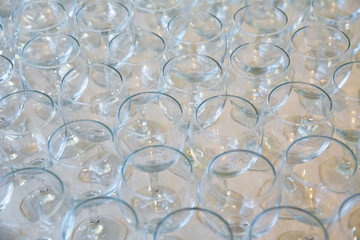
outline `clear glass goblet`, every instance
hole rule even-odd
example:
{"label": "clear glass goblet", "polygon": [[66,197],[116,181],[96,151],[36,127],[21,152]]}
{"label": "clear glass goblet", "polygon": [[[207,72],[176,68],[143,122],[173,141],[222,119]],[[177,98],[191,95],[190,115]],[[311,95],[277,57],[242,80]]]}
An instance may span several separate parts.
{"label": "clear glass goblet", "polygon": [[146,146],[157,145],[166,145],[181,150],[184,148],[186,137],[186,129],[184,128],[185,124],[182,107],[176,99],[166,94],[158,92],[143,92],[131,96],[123,102],[119,109],[116,126],[115,127],[115,146],[118,152],[124,159],[130,155],[134,151]]}
{"label": "clear glass goblet", "polygon": [[263,131],[263,143],[267,150],[278,158],[281,158],[291,143],[302,137],[310,135],[317,135],[332,136],[334,132],[333,119],[332,101],[328,94],[318,86],[307,83],[299,82],[284,83],[276,87],[270,92],[260,117],[258,127]]}
{"label": "clear glass goblet", "polygon": [[0,55],[0,99],[13,92],[24,90],[24,88],[22,80],[12,61],[4,55]]}
{"label": "clear glass goblet", "polygon": [[115,122],[118,107],[126,98],[128,94],[126,85],[123,81],[121,74],[115,69],[107,65],[101,64],[91,64],[76,67],[70,70],[61,81],[59,99],[59,107],[61,113],[67,121],[83,119],[88,119],[98,121],[104,123],[105,125],[113,127]]}
{"label": "clear glass goblet", "polygon": [[224,152],[214,158],[210,163],[201,181],[199,206],[213,211],[221,215],[230,226],[236,239],[244,239],[248,233],[250,224],[254,217],[266,208],[272,207],[280,203],[280,191],[278,190],[276,170],[269,160],[257,153],[251,151],[238,149]]}
{"label": "clear glass goblet", "polygon": [[325,227],[316,217],[306,210],[290,206],[279,206],[266,209],[255,218],[250,227],[249,240],[262,239],[266,240],[270,239],[285,240],[290,239],[315,240],[328,240],[329,237]]}
{"label": "clear glass goblet", "polygon": [[78,66],[86,65],[87,61],[78,41],[72,36],[65,34],[55,33],[57,34],[49,34],[36,37],[28,42],[24,47],[22,51],[20,70],[21,76],[27,89],[37,90],[45,93],[54,99],[57,99],[60,89],[60,85],[61,81],[67,72]]}
{"label": "clear glass goblet", "polygon": [[158,225],[154,234],[153,240],[174,240],[183,239],[194,240],[198,239],[225,240],[231,240],[235,239],[233,235],[230,227],[224,219],[219,215],[209,210],[201,208],[182,208],[171,213],[166,216],[162,219]]}
{"label": "clear glass goblet", "polygon": [[281,174],[282,201],[284,205],[290,205],[304,209],[310,212],[315,216],[325,225],[330,223],[335,213],[345,199],[353,194],[355,189],[354,180],[358,165],[355,155],[349,147],[343,143],[331,137],[313,135],[301,138],[293,142],[287,150],[280,168]]}
{"label": "clear glass goblet", "polygon": [[58,176],[51,172],[41,168],[23,168],[11,172],[0,178],[1,205],[0,212],[0,231],[2,239],[59,239],[61,219],[67,206],[66,199],[65,188],[62,182]]}
{"label": "clear glass goblet", "polygon": [[109,239],[119,239],[123,240],[130,239],[137,239],[135,237],[138,225],[138,216],[130,205],[122,200],[116,198],[103,196],[86,200],[77,204],[74,208],[70,210],[64,218],[62,225],[62,240],[70,240]]}
{"label": "clear glass goblet", "polygon": [[198,185],[195,179],[190,161],[183,153],[176,149],[163,145],[154,145],[145,147],[137,150],[128,157],[125,162],[122,169],[122,179],[118,191],[119,197],[128,202],[137,213],[139,218],[139,228],[143,231],[144,235],[153,234],[157,225],[161,219],[171,212],[186,207],[195,207],[198,201],[197,200]]}
{"label": "clear glass goblet", "polygon": [[118,180],[120,176],[120,167],[124,161],[116,153],[113,143],[114,137],[111,129],[102,123],[91,120],[77,120],[65,124],[59,127],[51,136],[48,142],[48,152],[55,163],[52,167],[51,170],[62,178],[65,186],[68,190],[71,200],[73,204],[82,200],[94,197],[112,194],[116,189]]}

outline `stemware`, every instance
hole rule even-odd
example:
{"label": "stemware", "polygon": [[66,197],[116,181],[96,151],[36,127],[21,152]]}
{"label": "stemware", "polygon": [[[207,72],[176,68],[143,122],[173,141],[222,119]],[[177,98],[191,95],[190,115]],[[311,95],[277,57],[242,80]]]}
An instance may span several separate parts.
{"label": "stemware", "polygon": [[[9,24],[2,19],[0,18],[0,55],[9,58],[14,64],[15,62],[15,45],[13,39],[14,38],[13,33],[11,33],[12,28],[11,30],[10,24]],[[1,16],[1,12],[0,14]]]}
{"label": "stemware", "polygon": [[65,124],[59,127],[50,137],[48,144],[48,152],[55,163],[52,167],[51,170],[62,178],[71,198],[73,204],[82,200],[94,197],[107,195],[111,194],[115,191],[120,174],[119,168],[123,162],[121,158],[117,155],[113,145],[114,136],[110,128],[99,122],[91,120],[77,120]]}
{"label": "stemware", "polygon": [[292,81],[292,70],[290,66],[290,58],[286,52],[282,48],[270,43],[247,43],[238,47],[231,53],[229,65],[225,75],[226,77],[227,93],[230,94],[242,97],[250,101],[260,112],[270,91],[281,83]]}
{"label": "stemware", "polygon": [[145,147],[137,150],[128,157],[125,162],[122,169],[122,178],[118,193],[121,198],[130,203],[139,216],[139,227],[145,234],[153,234],[159,221],[169,213],[184,207],[194,207],[197,203],[197,194],[198,186],[193,174],[192,166],[189,159],[183,153],[176,149],[163,145],[154,145]]}
{"label": "stemware", "polygon": [[306,210],[310,212],[326,225],[330,223],[334,214],[345,199],[354,193],[355,188],[353,180],[357,170],[357,160],[354,153],[348,146],[336,139],[325,136],[312,135],[301,138],[293,142],[287,150],[280,168],[281,180],[282,198],[283,204],[295,206]]}
{"label": "stemware", "polygon": [[89,62],[94,63],[104,63],[109,42],[113,37],[122,32],[130,31],[134,34],[134,28],[130,12],[124,5],[117,1],[103,0],[105,1],[91,1],[87,2],[77,11],[75,25],[74,24],[75,31],[75,35],[84,50]]}
{"label": "stemware", "polygon": [[23,168],[11,172],[0,178],[1,203],[0,214],[0,231],[2,239],[58,239],[60,232],[60,222],[66,208],[66,197],[64,185],[58,176],[51,172],[41,168]]}
{"label": "stemware", "polygon": [[184,129],[185,124],[182,107],[176,99],[166,94],[158,92],[142,92],[131,96],[122,103],[119,109],[116,126],[115,127],[115,146],[117,151],[124,159],[136,150],[146,146],[155,145],[165,145],[173,147],[180,150],[184,148],[186,137],[186,129]]}
{"label": "stemware", "polygon": [[135,239],[137,226],[138,226],[138,216],[129,204],[120,199],[103,196],[101,197],[97,197],[83,201],[76,205],[73,209],[68,212],[63,221],[62,228],[62,240],[70,240],[109,239],[120,239],[124,240],[129,239]]}
{"label": "stemware", "polygon": [[23,90],[24,88],[21,77],[20,76],[13,63],[10,59],[3,55],[0,55],[0,99],[13,92]]}
{"label": "stemware", "polygon": [[214,158],[210,163],[201,181],[199,206],[213,211],[221,215],[230,226],[236,239],[242,239],[247,235],[251,221],[258,214],[265,208],[272,207],[280,203],[280,191],[278,191],[276,171],[272,164],[263,156],[257,153],[251,151],[238,149],[224,152]]}
{"label": "stemware", "polygon": [[277,157],[281,158],[291,143],[302,137],[310,135],[317,135],[332,136],[334,132],[333,121],[332,101],[328,94],[321,88],[312,84],[300,82],[288,82],[278,86],[271,91],[268,97],[263,110],[260,116],[260,120],[258,126],[263,132],[263,143],[267,150]]}
{"label": "stemware", "polygon": [[123,76],[128,88],[130,95],[146,91],[157,91],[160,87],[159,79],[161,72],[161,70],[166,61],[166,48],[165,41],[158,35],[152,32],[141,30],[136,30],[134,37],[132,32],[126,32],[118,34],[110,41],[106,58],[106,63],[118,70]]}
{"label": "stemware", "polygon": [[41,92],[28,90],[29,91],[20,91],[12,93],[0,99],[0,134],[2,155],[2,161],[6,161],[12,169],[35,166],[47,168],[51,167],[52,162],[47,153],[47,141],[53,131],[59,126],[63,124],[62,118],[59,115],[55,104],[49,96]]}
{"label": "stemware", "polygon": [[233,240],[234,238],[230,227],[224,219],[219,215],[207,209],[199,208],[182,208],[171,213],[166,216],[162,219],[158,225],[154,234],[153,240],[160,240],[183,239],[193,240],[198,239],[208,239],[215,240],[219,239]]}
{"label": "stemware", "polygon": [[20,67],[20,73],[26,88],[43,92],[47,94],[54,99],[57,99],[60,89],[60,83],[65,74],[77,66],[87,65],[87,60],[84,55],[79,43],[73,36],[66,34],[57,33],[51,34],[41,35],[30,40],[24,47],[22,51]]}
{"label": "stemware", "polygon": [[70,70],[64,77],[61,82],[59,97],[59,103],[60,111],[67,121],[82,119],[89,119],[99,121],[105,124],[105,125],[113,127],[116,116],[118,106],[127,98],[127,89],[123,81],[121,74],[115,69],[107,65],[101,64],[90,64],[76,67]]}
{"label": "stemware", "polygon": [[227,51],[227,37],[222,23],[216,16],[206,12],[185,12],[171,19],[167,27],[166,37],[170,56],[172,57],[180,55],[193,54],[201,54],[206,55],[216,60],[221,65],[223,64]]}
{"label": "stemware", "polygon": [[290,206],[278,206],[276,207],[268,208],[258,215],[251,224],[249,234],[249,240],[258,239],[276,239],[280,240],[291,239],[301,239],[308,240],[312,239],[321,240],[328,240],[329,236],[324,225],[313,215],[309,212],[303,209]]}

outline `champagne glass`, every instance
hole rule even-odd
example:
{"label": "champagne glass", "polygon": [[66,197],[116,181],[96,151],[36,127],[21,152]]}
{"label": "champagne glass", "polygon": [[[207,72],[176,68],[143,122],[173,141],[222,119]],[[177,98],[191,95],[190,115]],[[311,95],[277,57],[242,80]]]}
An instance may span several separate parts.
{"label": "champagne glass", "polygon": [[309,212],[303,209],[290,206],[278,206],[266,209],[255,218],[250,227],[249,240],[262,239],[276,239],[280,240],[291,239],[299,239],[308,240],[312,239],[323,240],[328,240],[329,237],[325,227],[316,217]]}
{"label": "champagne glass", "polygon": [[20,67],[20,73],[24,82],[25,88],[40,91],[45,93],[56,100],[59,94],[61,81],[65,74],[75,67],[85,65],[87,64],[87,60],[84,55],[79,43],[73,36],[59,33],[49,34],[36,37],[28,42],[23,48],[22,53]]}
{"label": "champagne glass", "polygon": [[186,131],[184,128],[185,124],[182,107],[176,99],[166,94],[158,92],[142,92],[131,96],[122,103],[119,109],[116,126],[115,127],[115,146],[118,152],[124,159],[136,150],[146,146],[157,145],[166,145],[181,150],[184,148],[186,137]]}
{"label": "champagne glass", "polygon": [[[0,55],[10,59],[13,64],[15,63],[15,45],[13,39],[14,38],[13,34],[11,30],[12,30],[9,23],[3,19],[1,17],[1,12],[0,15]],[[1,2],[0,4],[0,10],[1,8]]]}
{"label": "champagne glass", "polygon": [[348,146],[336,139],[325,136],[312,135],[301,138],[293,142],[287,150],[281,168],[281,183],[283,204],[295,206],[306,210],[310,212],[315,216],[325,225],[330,223],[335,212],[346,198],[353,194],[355,188],[353,179],[357,170],[357,160],[354,153]]}
{"label": "champagne glass", "polygon": [[0,99],[13,92],[24,90],[23,83],[21,78],[13,63],[10,59],[3,55],[0,55]]}
{"label": "champagne glass", "polygon": [[247,43],[236,48],[232,53],[230,57],[230,62],[226,74],[227,93],[230,94],[242,97],[250,101],[258,110],[260,113],[270,91],[281,83],[292,81],[292,70],[290,66],[290,58],[286,52],[282,48],[270,43],[254,43]]}
{"label": "champagne glass", "polygon": [[326,92],[318,86],[307,83],[299,82],[288,82],[275,87],[270,93],[265,104],[264,109],[261,114],[258,126],[263,132],[264,144],[267,150],[278,158],[281,158],[291,143],[302,137],[310,135],[317,135],[332,136],[334,131],[333,122],[332,100]]}
{"label": "champagne glass", "polygon": [[11,172],[0,178],[1,203],[0,214],[0,231],[2,239],[58,239],[60,231],[60,222],[64,211],[66,207],[66,197],[64,185],[58,176],[51,172],[41,168],[23,168]]}
{"label": "champagne glass", "polygon": [[116,198],[103,196],[101,197],[97,197],[83,201],[76,205],[73,209],[68,212],[63,221],[62,228],[62,239],[65,240],[72,239],[70,240],[104,239],[119,239],[123,240],[130,239],[135,239],[136,232],[138,224],[138,216],[130,205],[122,200]]}
{"label": "champagne glass", "polygon": [[65,124],[59,127],[50,137],[48,144],[48,151],[51,157],[56,163],[52,166],[51,170],[62,178],[71,198],[73,204],[85,199],[112,194],[115,191],[120,174],[119,169],[123,162],[121,158],[117,155],[113,145],[114,137],[111,129],[102,123],[91,120],[77,120]]}
{"label": "champagne glass", "polygon": [[[238,149],[224,152],[215,157],[210,163],[205,173],[202,178],[200,188],[200,206],[213,211],[221,215],[230,226],[236,239],[243,239],[248,233],[250,224],[254,217],[258,214],[265,208],[271,207],[280,203],[280,191],[278,191],[276,170],[269,160],[257,153],[251,151]],[[247,182],[252,184],[246,184]]]}
{"label": "champagne glass", "polygon": [[27,167],[40,167],[49,168],[53,164],[51,159],[47,153],[47,142],[52,132],[59,126],[64,123],[57,110],[56,105],[48,95],[37,91],[26,90],[12,93],[4,97],[0,101],[0,138],[3,161],[6,161],[10,167],[15,169]]}
{"label": "champagne glass", "polygon": [[191,240],[200,239],[209,239],[213,240],[222,239],[233,240],[234,238],[230,227],[224,219],[219,215],[214,212],[207,209],[199,208],[182,208],[171,213],[164,217],[158,225],[154,234],[153,240],[162,240],[185,239]]}
{"label": "champagne glass", "polygon": [[202,171],[206,169],[212,159],[223,152],[234,149],[244,149],[256,152],[261,151],[262,141],[262,135],[256,126],[258,122],[258,113],[256,109],[251,103],[244,99],[237,96],[229,95],[219,95],[207,99],[202,102],[196,110],[195,117],[190,126],[189,131],[189,144],[192,156],[197,165]]}
{"label": "champagne glass", "polygon": [[121,75],[116,69],[104,64],[90,64],[76,67],[70,70],[64,77],[61,82],[60,89],[59,104],[60,110],[67,121],[83,119],[89,119],[101,122],[108,126],[113,127],[116,116],[118,106],[126,99],[127,93],[127,89],[124,83]]}
{"label": "champagne glass", "polygon": [[122,169],[122,178],[118,193],[121,198],[130,203],[139,216],[139,227],[144,233],[144,237],[148,234],[153,234],[159,221],[169,213],[184,207],[194,207],[197,203],[197,197],[198,185],[193,174],[192,166],[189,159],[183,153],[176,149],[163,145],[154,145],[145,147],[135,151],[126,159]]}

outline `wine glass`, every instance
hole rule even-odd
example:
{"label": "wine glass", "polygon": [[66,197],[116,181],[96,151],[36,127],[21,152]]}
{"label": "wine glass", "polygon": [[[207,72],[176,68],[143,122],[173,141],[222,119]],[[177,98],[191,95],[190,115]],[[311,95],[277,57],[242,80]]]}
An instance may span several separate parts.
{"label": "wine glass", "polygon": [[137,213],[139,218],[139,227],[144,233],[144,237],[148,234],[153,234],[159,221],[169,213],[184,207],[195,207],[197,203],[197,197],[198,185],[193,174],[192,166],[189,159],[183,153],[176,149],[163,145],[155,145],[145,147],[135,151],[126,159],[122,169],[122,177],[120,186],[118,191],[119,197],[130,203],[133,208]]}
{"label": "wine glass", "polygon": [[301,239],[308,240],[312,239],[323,240],[328,240],[329,237],[325,227],[316,217],[309,212],[303,209],[290,206],[278,206],[276,207],[268,208],[258,215],[251,224],[249,234],[249,240],[262,239],[277,239],[281,240],[290,239]]}
{"label": "wine glass", "polygon": [[199,54],[206,55],[216,60],[221,66],[223,63],[227,53],[227,37],[221,21],[216,16],[206,12],[184,12],[171,19],[167,27],[166,38],[170,56],[172,57],[180,55],[195,54]]}
{"label": "wine glass", "polygon": [[294,81],[300,81],[314,84],[322,88],[329,93],[333,87],[331,84],[331,75],[338,66],[349,60],[351,56],[350,45],[350,40],[344,32],[332,27],[316,24],[318,25],[311,25],[300,28],[291,36],[291,50],[290,56],[294,73]]}
{"label": "wine glass", "polygon": [[[0,55],[10,59],[13,64],[15,63],[15,45],[13,39],[14,38],[10,24],[1,18],[1,11],[0,14]],[[1,2],[0,4],[0,10],[1,8]]]}
{"label": "wine glass", "polygon": [[126,32],[116,35],[110,42],[108,48],[106,59],[106,63],[119,71],[123,76],[128,88],[130,95],[146,91],[156,91],[161,87],[159,80],[162,68],[166,61],[166,45],[164,40],[158,35],[152,32],[141,30],[137,30],[134,37],[132,32]]}
{"label": "wine glass", "polygon": [[76,13],[76,19],[74,27],[75,31],[75,35],[84,50],[89,62],[94,63],[104,63],[108,45],[111,39],[119,33],[131,31],[134,35],[134,27],[132,21],[131,14],[127,8],[124,5],[117,1],[103,0],[105,1],[90,1],[85,3]]}
{"label": "wine glass", "polygon": [[118,152],[124,159],[136,150],[146,146],[157,145],[167,145],[180,150],[184,148],[186,137],[185,123],[182,108],[178,101],[169,95],[159,92],[142,92],[131,96],[121,104],[117,117],[117,122],[115,128],[115,146]]}
{"label": "wine glass", "polygon": [[62,239],[66,240],[70,239],[74,240],[101,239],[134,239],[138,225],[138,217],[136,213],[130,205],[122,200],[112,197],[101,196],[103,197],[97,197],[83,201],[78,204],[68,212],[63,221],[62,228]]}
{"label": "wine glass", "polygon": [[98,64],[94,64],[78,66],[72,69],[65,75],[61,82],[59,98],[59,104],[60,110],[67,121],[83,119],[89,119],[101,122],[108,126],[113,127],[116,116],[118,106],[125,100],[128,94],[127,89],[124,83],[121,75],[116,69],[104,64]]}
{"label": "wine glass", "polygon": [[12,93],[0,99],[0,138],[3,161],[6,161],[10,167],[15,169],[27,167],[40,167],[49,168],[53,163],[47,153],[47,141],[53,131],[59,126],[63,124],[63,120],[59,115],[56,105],[48,95],[37,91],[26,90]]}
{"label": "wine glass", "polygon": [[269,160],[257,153],[246,150],[237,149],[227,151],[222,153],[217,156],[210,162],[206,171],[202,178],[200,188],[200,201],[199,206],[213,211],[221,215],[230,226],[236,239],[243,239],[247,235],[251,221],[265,208],[271,207],[280,203],[280,191],[278,191],[276,170]]}
{"label": "wine glass", "polygon": [[226,77],[227,93],[230,94],[242,97],[250,101],[258,110],[260,113],[270,91],[281,83],[292,81],[292,70],[290,64],[290,58],[286,52],[282,48],[270,43],[254,43],[247,43],[238,47],[231,53],[229,65],[225,75]]}
{"label": "wine glass", "polygon": [[71,198],[73,204],[85,199],[112,194],[115,191],[120,174],[119,168],[124,161],[117,155],[113,145],[114,137],[111,129],[102,123],[91,120],[76,120],[65,124],[59,127],[51,136],[48,142],[48,152],[55,163],[52,167],[51,170],[62,178]]}
{"label": "wine glass", "polygon": [[189,128],[189,144],[192,156],[197,165],[202,171],[207,168],[211,160],[224,151],[235,149],[244,149],[256,152],[261,151],[262,141],[262,135],[256,126],[258,122],[258,113],[256,109],[251,103],[244,99],[237,96],[229,95],[219,95],[207,99],[202,102],[196,110],[195,117]]}
{"label": "wine glass", "polygon": [[291,143],[302,137],[310,135],[317,135],[332,136],[334,131],[333,122],[332,100],[324,90],[317,86],[312,84],[301,82],[288,82],[275,87],[270,93],[261,114],[258,126],[263,131],[263,142],[264,146],[267,150],[278,158],[281,158]]}
{"label": "wine glass", "polygon": [[280,169],[281,178],[282,200],[284,205],[290,205],[295,206],[310,212],[320,220],[325,225],[330,223],[335,212],[346,198],[353,194],[355,188],[353,180],[357,169],[357,160],[354,154],[350,148],[339,140],[326,136],[311,135],[298,139],[291,144],[284,155],[284,160]]}
{"label": "wine glass", "polygon": [[22,80],[12,61],[4,55],[0,55],[0,99],[13,92],[24,90],[24,88]]}
{"label": "wine glass", "polygon": [[209,239],[213,240],[222,239],[233,240],[234,238],[230,227],[224,219],[219,215],[207,209],[199,208],[182,208],[171,213],[166,216],[162,219],[158,225],[154,234],[153,240],[161,240],[184,239],[192,240],[199,239]]}
{"label": "wine glass", "polygon": [[23,48],[22,53],[20,67],[20,73],[24,82],[25,88],[40,91],[45,93],[56,100],[59,94],[61,81],[65,74],[75,67],[85,65],[87,64],[87,60],[84,55],[79,43],[73,36],[60,33],[51,34],[41,35],[29,41]]}
{"label": "wine glass", "polygon": [[66,200],[65,188],[59,177],[50,171],[40,168],[23,168],[11,172],[0,178],[1,205],[0,212],[0,229],[2,239],[58,239],[60,231],[60,222],[67,205]]}
{"label": "wine glass", "polygon": [[273,5],[270,5],[266,3],[257,3],[253,4],[247,5],[237,11],[233,17],[233,26],[231,30],[231,43],[230,47],[231,51],[237,47],[246,43],[255,42],[261,42],[272,43],[286,50],[289,48],[290,40],[290,34],[288,20],[288,16],[280,9]]}

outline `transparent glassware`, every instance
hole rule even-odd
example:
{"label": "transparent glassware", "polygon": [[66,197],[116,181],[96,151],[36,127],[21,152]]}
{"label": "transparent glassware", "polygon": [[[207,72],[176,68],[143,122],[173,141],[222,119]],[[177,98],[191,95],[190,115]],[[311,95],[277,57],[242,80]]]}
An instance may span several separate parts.
{"label": "transparent glassware", "polygon": [[26,43],[35,37],[43,34],[60,33],[71,33],[71,24],[67,13],[63,5],[56,1],[38,1],[31,1],[25,2],[17,6],[12,13],[11,18],[11,22],[13,30],[15,33],[15,47],[17,55],[21,55],[21,52]]}
{"label": "transparent glassware", "polygon": [[287,150],[282,163],[280,167],[282,196],[282,204],[295,206],[310,212],[320,220],[325,225],[329,224],[332,220],[335,213],[345,199],[353,194],[355,189],[354,180],[357,169],[357,160],[355,155],[349,147],[339,140],[325,136],[312,135],[301,138],[293,142]]}
{"label": "transparent glassware", "polygon": [[132,152],[144,147],[154,145],[166,145],[181,150],[185,147],[186,136],[185,121],[182,108],[178,101],[169,95],[159,92],[142,92],[131,96],[122,103],[119,109],[115,130],[115,146],[117,151],[124,159],[129,156]]}
{"label": "transparent glassware", "polygon": [[332,82],[335,86],[334,90],[331,95],[334,105],[334,123],[336,131],[336,135],[345,141],[350,146],[354,148],[360,136],[360,121],[358,115],[360,112],[360,108],[359,106],[360,100],[358,84],[358,76],[360,73],[360,62],[355,61],[346,63],[337,68],[333,74],[332,78]]}
{"label": "transparent glassware", "polygon": [[311,135],[317,135],[332,136],[334,132],[333,118],[332,101],[328,94],[318,86],[307,83],[299,82],[284,83],[274,88],[270,93],[266,101],[264,109],[261,113],[258,127],[263,131],[263,146],[271,153],[277,157],[281,158],[291,143],[300,138]]}
{"label": "transparent glassware", "polygon": [[107,0],[105,1],[93,1],[87,2],[76,12],[76,20],[74,25],[75,35],[79,41],[90,63],[104,63],[109,42],[114,37],[119,33],[131,31],[133,35],[135,30],[132,21],[131,14],[125,6],[119,2]]}
{"label": "transparent glassware", "polygon": [[111,197],[101,196],[103,197],[97,197],[83,201],[78,204],[71,209],[64,218],[62,225],[62,239],[66,240],[70,239],[74,240],[101,239],[133,239],[136,234],[138,225],[138,216],[132,207],[127,203],[120,199]]}
{"label": "transparent glassware", "polygon": [[76,67],[88,64],[85,56],[78,41],[71,35],[58,33],[54,34],[43,35],[36,37],[28,42],[23,49],[21,58],[20,69],[20,73],[26,89],[38,90],[47,94],[54,99],[57,99],[60,89],[60,85],[61,81],[67,72]]}
{"label": "transparent glassware", "polygon": [[0,55],[0,99],[13,92],[24,90],[24,88],[22,80],[12,61],[4,55]]}
{"label": "transparent glassware", "polygon": [[48,144],[48,152],[55,163],[51,168],[52,171],[62,178],[71,199],[72,204],[76,204],[80,201],[94,197],[109,195],[115,191],[120,174],[119,169],[123,161],[117,154],[113,145],[114,137],[111,129],[102,123],[91,120],[77,120],[65,124],[59,127],[50,137]]}
{"label": "transparent glassware", "polygon": [[132,31],[118,34],[110,41],[106,58],[106,63],[118,70],[124,78],[130,95],[146,91],[157,91],[161,86],[159,80],[162,68],[167,59],[167,54],[165,41],[158,35],[152,32],[141,30],[137,30],[134,36]]}
{"label": "transparent glassware", "polygon": [[172,57],[180,55],[193,54],[199,54],[206,55],[216,60],[222,66],[226,56],[228,47],[227,44],[227,36],[222,23],[216,16],[206,12],[186,12],[172,18],[167,26],[166,37],[169,55]]}
{"label": "transparent glassware", "polygon": [[145,237],[153,234],[159,221],[168,214],[181,208],[188,207],[195,207],[198,202],[197,191],[198,193],[198,183],[195,179],[191,163],[185,154],[176,149],[163,145],[154,145],[145,147],[135,151],[126,159],[122,169],[121,182],[118,191],[118,196],[128,202],[137,213],[139,218],[139,228],[143,233]]}
{"label": "transparent glassware", "polygon": [[290,41],[290,33],[288,21],[288,16],[280,9],[272,5],[265,3],[258,3],[247,5],[237,11],[233,17],[233,25],[231,31],[231,40],[230,49],[231,51],[237,47],[246,43],[255,42],[265,42],[274,44],[286,50],[289,49]]}
{"label": "transparent glassware", "polygon": [[70,70],[64,77],[61,82],[59,97],[59,106],[62,116],[68,121],[84,119],[88,119],[101,122],[108,126],[113,127],[115,123],[116,116],[119,105],[126,99],[128,95],[126,86],[121,75],[116,69],[104,64],[90,64],[76,67]]}
{"label": "transparent glassware", "polygon": [[351,58],[350,44],[350,40],[346,34],[335,28],[323,25],[312,25],[300,28],[291,36],[291,44],[290,57],[295,74],[294,75],[294,81],[299,81],[311,83],[323,88],[325,91],[329,92],[332,90],[331,77],[332,72],[339,66],[347,61]]}
{"label": "transparent glassware", "polygon": [[286,51],[276,45],[269,43],[247,43],[238,47],[232,52],[227,70],[225,74],[227,89],[228,94],[240,96],[248,100],[261,112],[263,106],[270,91],[280,84],[292,81],[293,73],[290,63],[290,58]]}
{"label": "transparent glassware", "polygon": [[264,208],[268,208],[280,204],[281,198],[280,190],[278,190],[276,170],[269,160],[257,153],[251,151],[238,149],[224,152],[215,157],[210,163],[201,181],[199,206],[213,211],[222,216],[232,229],[233,234],[236,239],[244,239],[248,234],[250,224],[256,215],[263,211]]}
{"label": "transparent glassware", "polygon": [[17,4],[17,1],[15,0],[0,0],[0,18],[5,19],[3,20],[7,22],[10,21],[11,15],[13,10]]}
{"label": "transparent glassware", "polygon": [[230,227],[224,219],[219,215],[209,210],[201,208],[182,208],[171,213],[166,216],[161,220],[156,229],[153,239],[156,240],[189,239],[190,240],[200,239],[223,240],[231,240],[235,239],[233,235]]}
{"label": "transparent glassware", "polygon": [[279,206],[266,209],[255,218],[250,227],[249,240],[258,239],[277,239],[281,240],[290,239],[307,239],[328,240],[329,236],[324,225],[316,217],[306,210],[290,206]]}
{"label": "transparent glassware", "polygon": [[59,239],[61,219],[66,209],[66,197],[65,188],[60,178],[51,172],[41,168],[23,168],[11,172],[0,178],[1,205],[0,212],[0,231],[2,239]]}
{"label": "transparent glassware", "polygon": [[30,91],[20,91],[12,93],[4,97],[0,101],[0,130],[1,152],[2,160],[8,163],[9,167],[15,169],[27,167],[39,167],[50,168],[53,163],[47,152],[47,142],[51,134],[57,127],[62,125],[63,121],[59,114],[55,103],[49,96],[41,92],[28,90]]}
{"label": "transparent glassware", "polygon": [[[9,23],[0,17],[0,55],[5,57],[11,60],[14,65],[15,61],[15,45],[13,40],[14,38],[13,34],[14,35],[11,31],[12,30]],[[1,16],[1,12],[0,14]]]}

